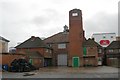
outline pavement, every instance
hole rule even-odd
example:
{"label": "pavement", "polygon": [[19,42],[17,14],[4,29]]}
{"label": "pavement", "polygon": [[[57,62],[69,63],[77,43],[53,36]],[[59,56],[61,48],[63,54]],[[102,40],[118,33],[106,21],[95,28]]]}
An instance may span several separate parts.
{"label": "pavement", "polygon": [[66,67],[47,67],[41,68],[38,70],[30,72],[24,72],[20,73],[14,72],[3,72],[2,74],[2,78],[119,78],[118,74],[119,72],[119,68],[110,67],[106,66],[101,66],[97,67],[82,67],[78,68]]}

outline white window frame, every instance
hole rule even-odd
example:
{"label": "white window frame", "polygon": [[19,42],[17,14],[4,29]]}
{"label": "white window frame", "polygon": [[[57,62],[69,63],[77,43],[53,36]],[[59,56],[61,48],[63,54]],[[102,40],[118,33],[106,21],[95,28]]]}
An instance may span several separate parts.
{"label": "white window frame", "polygon": [[59,44],[58,45],[58,49],[65,49],[66,48],[66,44],[65,43],[61,43]]}
{"label": "white window frame", "polygon": [[102,49],[98,49],[98,53],[102,53]]}
{"label": "white window frame", "polygon": [[110,53],[115,51],[112,49],[111,49],[107,51],[111,52]]}
{"label": "white window frame", "polygon": [[78,13],[74,12],[76,13],[72,13],[72,16],[78,16]]}

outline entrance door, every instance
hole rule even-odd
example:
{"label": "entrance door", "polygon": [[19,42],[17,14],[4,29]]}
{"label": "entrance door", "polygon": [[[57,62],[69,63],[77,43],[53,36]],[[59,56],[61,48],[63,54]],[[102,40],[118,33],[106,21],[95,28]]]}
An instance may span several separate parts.
{"label": "entrance door", "polygon": [[72,61],[73,67],[79,67],[80,65],[79,57],[73,57]]}

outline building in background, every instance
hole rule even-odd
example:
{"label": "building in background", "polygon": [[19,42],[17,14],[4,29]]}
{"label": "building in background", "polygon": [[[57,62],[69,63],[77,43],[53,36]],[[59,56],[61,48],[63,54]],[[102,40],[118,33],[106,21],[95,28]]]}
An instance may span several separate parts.
{"label": "building in background", "polygon": [[101,46],[96,42],[95,42],[93,38],[91,40],[90,38],[84,42],[83,45],[83,56],[84,66],[95,66],[102,65],[103,57],[103,50],[102,46]]}
{"label": "building in background", "polygon": [[94,33],[92,36],[92,38],[94,38],[96,42],[102,46],[103,47],[107,47],[111,42],[116,40],[116,34],[114,33]]}
{"label": "building in background", "polygon": [[[33,64],[37,64],[38,66],[36,67],[40,66],[39,67],[47,66],[51,66],[52,64],[52,49],[48,46],[45,45],[43,41],[44,40],[42,40],[38,37],[32,36],[32,37],[22,43],[17,46],[16,45],[16,49],[17,53],[22,53],[26,55],[28,55],[30,56],[27,56],[27,60],[28,59],[32,62],[34,62]],[[39,56],[34,56],[37,55]],[[36,62],[37,60],[37,63],[35,63]]]}
{"label": "building in background", "polygon": [[0,36],[0,53],[7,53],[8,51],[8,42],[10,41]]}
{"label": "building in background", "polygon": [[120,41],[120,36],[117,36],[116,39],[116,41]]}
{"label": "building in background", "polygon": [[120,59],[120,39],[116,39],[118,40],[112,42],[106,49],[106,61],[108,66],[120,67],[119,61]]}
{"label": "building in background", "polygon": [[9,47],[9,53],[16,53],[16,48],[12,47]]}

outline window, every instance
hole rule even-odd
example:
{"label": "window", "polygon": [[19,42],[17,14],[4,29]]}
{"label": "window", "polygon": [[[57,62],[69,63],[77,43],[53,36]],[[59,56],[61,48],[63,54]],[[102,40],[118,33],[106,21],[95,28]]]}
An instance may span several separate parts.
{"label": "window", "polygon": [[106,38],[106,36],[103,36],[103,38]]}
{"label": "window", "polygon": [[113,38],[113,36],[110,37]]}
{"label": "window", "polygon": [[98,53],[102,53],[102,49],[98,49]]}
{"label": "window", "polygon": [[113,49],[110,49],[109,52],[113,52]]}
{"label": "window", "polygon": [[72,13],[72,16],[78,16],[78,13]]}
{"label": "window", "polygon": [[52,45],[50,44],[47,45],[50,47],[52,47]]}
{"label": "window", "polygon": [[98,57],[98,61],[102,61],[102,58],[100,57]]}
{"label": "window", "polygon": [[49,49],[46,49],[46,52],[49,52]]}
{"label": "window", "polygon": [[66,48],[66,44],[58,44],[58,49],[65,49]]}
{"label": "window", "polygon": [[52,52],[52,50],[48,50],[50,51],[51,54]]}
{"label": "window", "polygon": [[120,48],[118,51],[120,52]]}

